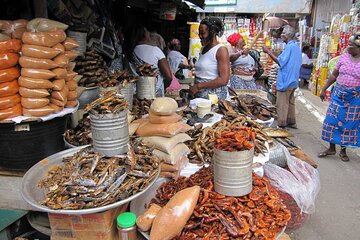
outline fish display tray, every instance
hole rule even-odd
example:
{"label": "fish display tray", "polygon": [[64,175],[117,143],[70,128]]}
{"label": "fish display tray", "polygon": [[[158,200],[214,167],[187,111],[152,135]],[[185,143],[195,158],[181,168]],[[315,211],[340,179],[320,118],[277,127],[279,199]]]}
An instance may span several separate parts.
{"label": "fish display tray", "polygon": [[79,147],[68,149],[52,155],[42,160],[35,165],[27,171],[22,180],[21,193],[22,196],[25,201],[38,211],[50,213],[61,214],[72,214],[72,215],[96,213],[104,211],[115,208],[129,202],[145,193],[154,184],[158,177],[160,172],[160,168],[159,167],[157,175],[144,190],[133,195],[125,199],[113,203],[108,205],[95,208],[84,209],[74,210],[59,210],[51,209],[45,206],[40,204],[39,201],[43,200],[46,194],[46,189],[38,187],[39,181],[46,177],[47,174],[50,169],[55,166],[59,166],[63,165],[62,161],[64,157],[70,156],[77,152],[86,146]]}

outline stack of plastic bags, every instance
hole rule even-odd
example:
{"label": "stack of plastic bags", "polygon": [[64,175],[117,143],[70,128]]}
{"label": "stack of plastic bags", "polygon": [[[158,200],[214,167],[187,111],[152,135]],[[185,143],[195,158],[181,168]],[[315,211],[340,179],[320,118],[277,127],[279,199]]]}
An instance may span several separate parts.
{"label": "stack of plastic bags", "polygon": [[16,39],[20,39],[21,41],[22,35],[26,30],[26,28],[28,21],[24,19],[19,19],[17,20],[12,21],[8,20],[0,20],[0,32],[1,30],[0,36],[0,40]]}
{"label": "stack of plastic bags", "polygon": [[161,168],[161,176],[176,178],[183,167],[187,160],[187,155],[190,151],[188,147],[183,143],[191,139],[185,132],[192,128],[185,123],[181,122],[181,117],[176,112],[178,105],[174,99],[166,97],[161,98],[156,98],[151,105],[149,113],[148,119],[142,119],[140,124],[136,131],[136,134],[142,137],[146,144],[154,148],[153,153],[163,162]]}
{"label": "stack of plastic bags", "polygon": [[19,52],[21,48],[21,41],[16,39],[9,39],[0,41],[0,120],[2,120],[22,115],[22,110],[20,102],[20,95],[18,94],[19,88],[18,82],[19,72],[18,68],[16,66],[19,60]]}
{"label": "stack of plastic bags", "polygon": [[19,78],[21,101],[24,116],[40,117],[61,111],[65,107],[74,107],[77,103],[77,96],[76,92],[77,84],[74,78],[77,74],[73,70],[75,64],[70,62],[75,59],[78,54],[74,49],[79,45],[73,40],[66,37],[65,30],[68,26],[59,22],[53,21],[48,19],[36,18],[27,23],[27,31],[22,34],[22,55],[19,60],[21,67],[21,75]]}

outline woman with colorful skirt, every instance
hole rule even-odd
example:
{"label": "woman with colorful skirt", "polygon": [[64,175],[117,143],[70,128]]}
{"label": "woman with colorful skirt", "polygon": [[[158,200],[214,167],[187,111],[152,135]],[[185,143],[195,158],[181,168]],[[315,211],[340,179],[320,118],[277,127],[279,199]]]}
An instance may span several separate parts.
{"label": "woman with colorful skirt", "polygon": [[360,32],[358,32],[349,39],[349,45],[346,53],[341,56],[334,70],[330,76],[327,82],[322,89],[320,95],[321,100],[324,100],[325,96],[325,90],[336,81],[336,85],[332,94],[331,99],[322,128],[322,139],[330,143],[329,148],[318,154],[318,157],[323,157],[336,154],[336,145],[340,145],[341,149],[339,155],[342,161],[349,161],[346,151],[346,147],[360,147]]}

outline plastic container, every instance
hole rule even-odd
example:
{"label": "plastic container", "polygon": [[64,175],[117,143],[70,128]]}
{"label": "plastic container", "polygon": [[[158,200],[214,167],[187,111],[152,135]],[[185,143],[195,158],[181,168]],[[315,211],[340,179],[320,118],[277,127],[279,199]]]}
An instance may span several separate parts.
{"label": "plastic container", "polygon": [[156,97],[156,77],[146,77],[142,76],[137,80],[136,85],[137,98],[140,99],[155,99]]}
{"label": "plastic container", "polygon": [[252,167],[254,152],[254,148],[248,150],[235,152],[231,152],[214,149],[213,163],[213,167],[214,187],[215,191],[221,194],[228,196],[236,196],[238,197],[246,195],[252,191]]}
{"label": "plastic container", "polygon": [[102,153],[107,156],[111,157],[115,155],[125,154],[128,150],[129,136],[127,114],[127,110],[116,114],[110,114],[96,115],[90,114],[92,136],[93,140],[93,144],[94,150]]}
{"label": "plastic container", "polygon": [[23,122],[19,124],[11,123],[0,123],[0,166],[10,169],[19,170],[27,170],[39,161],[48,156],[61,151],[65,149],[65,145],[63,139],[63,135],[65,131],[67,122],[69,115],[66,115],[62,117],[57,117],[51,120],[45,121],[35,121]]}
{"label": "plastic container", "polygon": [[211,113],[211,103],[207,103],[201,102],[203,103],[198,103],[197,106],[197,116],[200,118],[202,118],[207,114]]}
{"label": "plastic container", "polygon": [[119,240],[137,240],[137,235],[136,220],[136,216],[134,213],[128,212],[127,212],[120,214],[117,218],[117,224]]}
{"label": "plastic container", "polygon": [[130,111],[131,109],[132,111],[133,103],[134,88],[134,84],[132,83],[130,83],[124,86],[125,87],[121,86],[119,88],[119,93],[124,96],[124,97],[128,102]]}

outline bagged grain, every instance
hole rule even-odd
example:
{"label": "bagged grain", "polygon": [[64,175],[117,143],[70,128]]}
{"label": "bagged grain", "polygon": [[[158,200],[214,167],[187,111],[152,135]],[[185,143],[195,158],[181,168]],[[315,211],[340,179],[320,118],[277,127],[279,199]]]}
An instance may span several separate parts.
{"label": "bagged grain", "polygon": [[52,89],[54,86],[53,82],[50,81],[46,79],[40,79],[25,77],[22,76],[18,78],[18,83],[20,87],[23,87],[31,89]]}
{"label": "bagged grain", "polygon": [[177,102],[173,99],[168,97],[159,97],[154,100],[151,105],[150,108],[156,115],[166,116],[167,115],[171,115],[175,113],[178,106]]}
{"label": "bagged grain", "polygon": [[64,108],[65,107],[61,107],[56,105],[52,103],[50,103],[49,106],[50,107],[54,109],[54,113],[57,113],[63,110]]}
{"label": "bagged grain", "polygon": [[22,97],[35,98],[40,98],[49,96],[50,94],[47,89],[31,89],[23,87],[19,87],[19,92]]}
{"label": "bagged grain", "polygon": [[5,35],[7,34],[0,33],[0,41],[7,40],[11,39],[11,36]]}
{"label": "bagged grain", "polygon": [[77,99],[77,92],[75,91],[69,91],[68,96],[67,97],[68,101],[76,101]]}
{"label": "bagged grain", "polygon": [[141,137],[154,136],[172,137],[179,133],[183,133],[191,129],[191,128],[188,124],[180,122],[168,124],[153,124],[149,122],[147,119],[144,123],[140,125],[136,132],[137,135]]}
{"label": "bagged grain", "polygon": [[14,106],[21,102],[21,98],[19,94],[15,94],[13,95],[4,97],[0,97],[0,110],[3,110]]}
{"label": "bagged grain", "polygon": [[23,108],[32,109],[40,108],[44,107],[50,103],[50,100],[47,98],[26,98],[22,97],[21,100],[21,104]]}
{"label": "bagged grain", "polygon": [[18,19],[13,21],[12,22],[12,26],[13,30],[14,30],[22,28],[26,28],[27,24],[28,24],[28,20],[24,19]]}
{"label": "bagged grain", "polygon": [[174,136],[169,138],[167,137],[156,136],[142,137],[142,138],[146,144],[154,148],[164,152],[166,153],[170,153],[172,149],[174,149],[175,146],[180,143],[184,143],[186,141],[191,140],[191,137],[185,133],[179,133]]}
{"label": "bagged grain", "polygon": [[184,156],[185,156],[190,153],[190,149],[183,143],[179,143],[169,152],[171,153],[166,153],[156,149],[153,150],[153,154],[158,157],[160,161],[165,161],[163,162],[171,164],[175,164]]}
{"label": "bagged grain", "polygon": [[14,67],[10,67],[12,68],[2,69],[0,71],[0,83],[7,82],[11,81],[18,78],[20,75],[18,68]]}
{"label": "bagged grain", "polygon": [[66,80],[67,78],[67,80],[71,80],[75,78],[75,77],[79,74],[73,71],[68,71],[67,74]]}
{"label": "bagged grain", "polygon": [[24,116],[35,117],[41,117],[46,116],[55,112],[55,110],[51,107],[48,105],[40,108],[32,109],[22,108],[23,114]]}
{"label": "bagged grain", "polygon": [[33,78],[40,79],[49,79],[55,77],[56,75],[55,73],[49,70],[45,69],[41,69],[25,68],[21,68],[21,76]]}
{"label": "bagged grain", "polygon": [[58,67],[64,68],[68,65],[69,61],[69,58],[64,54],[60,54],[54,58],[53,57],[53,61],[57,64]]}
{"label": "bagged grain", "polygon": [[170,200],[157,214],[152,224],[152,227],[150,233],[150,240],[168,240],[172,239],[180,233],[191,216],[193,212],[199,197],[200,191],[200,186],[195,186],[188,188],[184,189],[176,193]]}
{"label": "bagged grain", "polygon": [[34,58],[25,56],[21,56],[19,60],[19,64],[24,68],[44,69],[52,69],[58,67],[58,65],[53,61],[49,59],[44,59]]}
{"label": "bagged grain", "polygon": [[54,50],[60,51],[61,54],[65,52],[65,50],[64,46],[60,43],[57,44],[52,47]]}
{"label": "bagged grain", "polygon": [[58,91],[60,91],[64,88],[65,84],[65,80],[63,79],[57,79],[52,82],[53,84],[53,90]]}
{"label": "bagged grain", "polygon": [[138,216],[136,220],[136,224],[139,229],[144,232],[149,231],[156,216],[160,210],[162,208],[158,205],[153,203],[144,213]]}
{"label": "bagged grain", "polygon": [[74,50],[68,50],[70,51],[65,51],[64,55],[65,54],[68,58],[70,62],[71,61],[75,60],[78,55],[79,57],[79,52]]}
{"label": "bagged grain", "polygon": [[55,57],[60,54],[60,51],[52,48],[48,47],[33,45],[24,44],[21,49],[22,51],[22,55],[25,56],[36,58],[51,59]]}
{"label": "bagged grain", "polygon": [[74,68],[75,68],[76,64],[75,62],[69,62],[67,66],[65,67],[67,72],[73,72]]}
{"label": "bagged grain", "polygon": [[47,32],[49,35],[56,39],[59,43],[63,42],[66,38],[66,32],[65,34],[64,30],[58,29],[59,30],[54,30]]}
{"label": "bagged grain", "polygon": [[17,39],[21,40],[22,38],[23,33],[27,31],[25,27],[21,28],[19,28],[15,30],[11,33],[11,38],[16,39]]}
{"label": "bagged grain", "polygon": [[62,68],[55,68],[51,70],[56,76],[57,79],[63,79],[67,77],[67,73],[66,69]]}
{"label": "bagged grain", "polygon": [[0,96],[3,97],[10,96],[15,94],[19,91],[19,87],[18,82],[17,80],[13,80],[8,82],[0,83]]}
{"label": "bagged grain", "polygon": [[22,108],[20,103],[12,107],[5,109],[0,110],[0,121],[8,118],[12,118],[14,117],[21,116],[22,114]]}
{"label": "bagged grain", "polygon": [[18,63],[19,59],[19,54],[17,53],[0,53],[0,69],[4,69],[13,67]]}
{"label": "bagged grain", "polygon": [[181,116],[175,113],[171,114],[172,115],[162,116],[158,115],[155,113],[150,109],[149,112],[149,119],[150,123],[158,124],[169,123],[174,123],[179,121],[183,118]]}
{"label": "bagged grain", "polygon": [[65,107],[76,107],[77,105],[77,101],[75,100],[76,101],[72,101],[68,100],[65,105]]}
{"label": "bagged grain", "polygon": [[66,24],[56,21],[45,18],[35,18],[33,19],[27,23],[26,27],[29,32],[46,32],[58,29],[66,30],[69,27]]}
{"label": "bagged grain", "polygon": [[11,31],[12,29],[12,21],[8,20],[0,20],[0,30],[3,31]]}
{"label": "bagged grain", "polygon": [[56,99],[60,101],[66,102],[68,93],[69,92],[68,87],[64,86],[64,88],[59,91],[52,91],[51,95],[51,99],[52,98]]}
{"label": "bagged grain", "polygon": [[63,43],[62,43],[67,51],[72,50],[78,47],[79,47],[79,43],[73,39],[69,37],[67,37]]}
{"label": "bagged grain", "polygon": [[4,40],[0,41],[0,53],[18,53],[20,51],[21,47],[21,41],[17,39],[10,39],[8,40]]}
{"label": "bagged grain", "polygon": [[61,41],[53,36],[46,32],[24,32],[22,36],[22,39],[23,43],[31,45],[35,45],[48,47],[52,47],[61,42]]}
{"label": "bagged grain", "polygon": [[75,91],[77,88],[77,82],[74,80],[70,80],[72,81],[66,81],[66,84],[70,91]]}
{"label": "bagged grain", "polygon": [[137,129],[140,125],[140,123],[138,122],[131,122],[129,125],[129,136],[130,136],[134,135]]}

